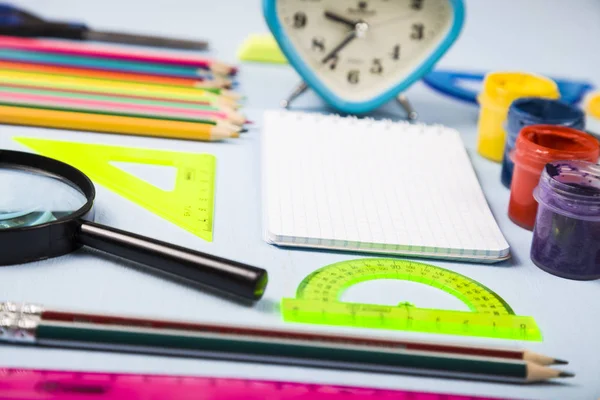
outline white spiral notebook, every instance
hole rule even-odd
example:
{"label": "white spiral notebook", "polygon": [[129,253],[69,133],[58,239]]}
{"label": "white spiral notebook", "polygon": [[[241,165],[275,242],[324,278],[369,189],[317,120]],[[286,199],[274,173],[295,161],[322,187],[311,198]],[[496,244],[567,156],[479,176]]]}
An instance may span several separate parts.
{"label": "white spiral notebook", "polygon": [[262,160],[264,199],[264,235],[267,242],[283,246],[305,247],[357,252],[392,254],[496,263],[509,257],[509,247],[489,208],[458,132],[446,127],[381,121],[284,111],[266,111],[262,133]]}

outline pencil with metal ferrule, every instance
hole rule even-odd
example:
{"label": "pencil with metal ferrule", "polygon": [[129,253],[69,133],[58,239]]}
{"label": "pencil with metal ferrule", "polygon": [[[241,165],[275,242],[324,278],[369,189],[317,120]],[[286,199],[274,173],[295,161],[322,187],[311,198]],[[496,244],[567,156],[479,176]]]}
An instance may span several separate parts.
{"label": "pencil with metal ferrule", "polygon": [[228,120],[202,115],[186,110],[172,109],[132,104],[85,100],[62,97],[42,95],[30,95],[12,92],[4,92],[0,87],[0,105],[35,108],[53,110],[58,110],[111,115],[115,115],[190,122],[213,124],[219,123],[223,126],[230,126],[232,130],[239,129],[239,126]]}
{"label": "pencil with metal ferrule", "polygon": [[115,95],[137,96],[137,97],[183,101],[206,102],[234,108],[239,106],[235,100],[206,91],[202,89],[156,85],[133,82],[125,82],[107,81],[95,79],[41,74],[28,72],[5,70],[0,70],[0,83],[23,86],[41,87],[49,89],[60,89],[74,91],[94,92]]}
{"label": "pencil with metal ferrule", "polygon": [[0,106],[0,123],[16,125],[34,126],[39,127],[122,134],[203,141],[215,141],[239,137],[239,133],[218,125],[189,122],[172,121],[143,118],[107,115],[66,111],[60,111],[8,106]]}
{"label": "pencil with metal ferrule", "polygon": [[195,79],[185,78],[167,77],[144,74],[125,72],[101,71],[74,67],[54,66],[35,64],[20,62],[0,61],[0,69],[32,72],[57,75],[63,75],[87,78],[93,78],[120,81],[130,81],[164,85],[204,88],[226,88],[231,87],[232,82],[228,79],[220,77],[215,77],[211,79],[206,79],[199,77]]}
{"label": "pencil with metal ferrule", "polygon": [[57,55],[48,53],[23,51],[6,49],[0,49],[0,60],[33,63],[47,65],[74,67],[79,67],[97,70],[124,72],[131,72],[170,77],[193,78],[201,77],[208,78],[214,76],[209,72],[198,68],[144,63],[139,62],[115,60],[91,58],[91,57]]}
{"label": "pencil with metal ferrule", "polygon": [[341,344],[312,344],[289,341],[263,340],[253,337],[234,336],[225,334],[213,334],[165,329],[51,321],[46,321],[36,316],[19,313],[4,313],[0,319],[1,341],[50,347],[113,351],[207,358],[254,362],[387,373],[407,374],[520,383],[527,383],[574,376],[569,373],[527,362],[490,358],[474,357],[402,350],[388,351],[367,347],[352,347]]}
{"label": "pencil with metal ferrule", "polygon": [[202,333],[236,335],[252,337],[262,340],[269,340],[292,341],[301,343],[326,344],[342,344],[346,346],[363,346],[392,351],[397,350],[407,350],[479,357],[490,357],[511,360],[528,361],[532,363],[541,365],[560,364],[567,364],[566,361],[535,353],[528,350],[470,346],[422,341],[398,340],[375,338],[366,336],[334,335],[259,328],[235,325],[219,325],[184,321],[162,320],[102,314],[95,314],[76,312],[65,310],[49,309],[33,304],[6,303],[0,303],[0,310],[11,310],[17,312],[33,313],[46,321],[73,322],[83,322],[88,324],[125,326],[190,331]]}
{"label": "pencil with metal ferrule", "polygon": [[117,106],[142,106],[161,109],[167,112],[171,112],[177,114],[229,120],[237,125],[242,125],[247,122],[246,116],[230,108],[224,107],[217,107],[206,104],[185,102],[152,100],[152,99],[121,96],[113,96],[98,94],[88,94],[84,92],[73,92],[61,90],[55,90],[43,89],[32,87],[23,87],[7,85],[0,85],[0,92],[17,96],[21,95],[48,96],[57,97],[61,99],[108,102]]}
{"label": "pencil with metal ferrule", "polygon": [[64,55],[93,57],[161,64],[192,67],[210,70],[218,74],[228,75],[236,72],[236,68],[216,60],[199,57],[191,57],[187,55],[179,54],[173,54],[131,50],[123,50],[122,48],[57,41],[53,40],[6,37],[0,37],[0,48],[59,54]]}

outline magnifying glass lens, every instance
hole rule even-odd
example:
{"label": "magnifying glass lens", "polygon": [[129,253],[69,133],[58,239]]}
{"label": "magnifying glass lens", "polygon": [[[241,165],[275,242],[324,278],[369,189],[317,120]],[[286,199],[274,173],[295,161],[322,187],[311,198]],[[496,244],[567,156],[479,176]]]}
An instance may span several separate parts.
{"label": "magnifying glass lens", "polygon": [[142,270],[178,281],[209,288],[254,301],[262,297],[268,281],[268,274],[264,269],[200,252],[93,222],[94,212],[95,189],[91,180],[82,172],[72,166],[53,159],[33,154],[0,149],[0,266],[24,263],[65,255],[87,245],[104,252],[133,262]]}
{"label": "magnifying glass lens", "polygon": [[45,173],[12,168],[2,167],[0,171],[0,229],[37,226],[71,214],[83,207],[87,201],[86,196],[79,190],[66,181]]}

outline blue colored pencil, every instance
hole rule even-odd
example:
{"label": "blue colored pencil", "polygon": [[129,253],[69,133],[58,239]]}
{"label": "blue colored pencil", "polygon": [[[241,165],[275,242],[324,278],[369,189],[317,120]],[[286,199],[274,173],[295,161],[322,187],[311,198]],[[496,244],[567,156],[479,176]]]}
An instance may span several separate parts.
{"label": "blue colored pencil", "polygon": [[59,55],[47,53],[0,49],[0,60],[22,62],[47,65],[84,68],[94,70],[110,71],[129,72],[162,76],[168,76],[175,77],[213,79],[212,74],[204,70],[192,67],[179,66],[137,62],[96,58],[90,57]]}

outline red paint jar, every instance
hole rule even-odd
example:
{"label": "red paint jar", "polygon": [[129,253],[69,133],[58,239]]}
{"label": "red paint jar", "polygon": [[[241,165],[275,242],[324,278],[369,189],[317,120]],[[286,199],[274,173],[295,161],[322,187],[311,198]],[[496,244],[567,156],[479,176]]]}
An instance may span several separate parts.
{"label": "red paint jar", "polygon": [[516,141],[514,149],[510,155],[515,165],[513,176],[508,214],[510,219],[519,226],[529,230],[533,230],[538,206],[533,193],[539,182],[543,168],[549,162],[561,160],[582,160],[597,163],[600,152],[600,144],[594,137],[582,131],[561,126],[547,125],[531,125],[522,129]]}

